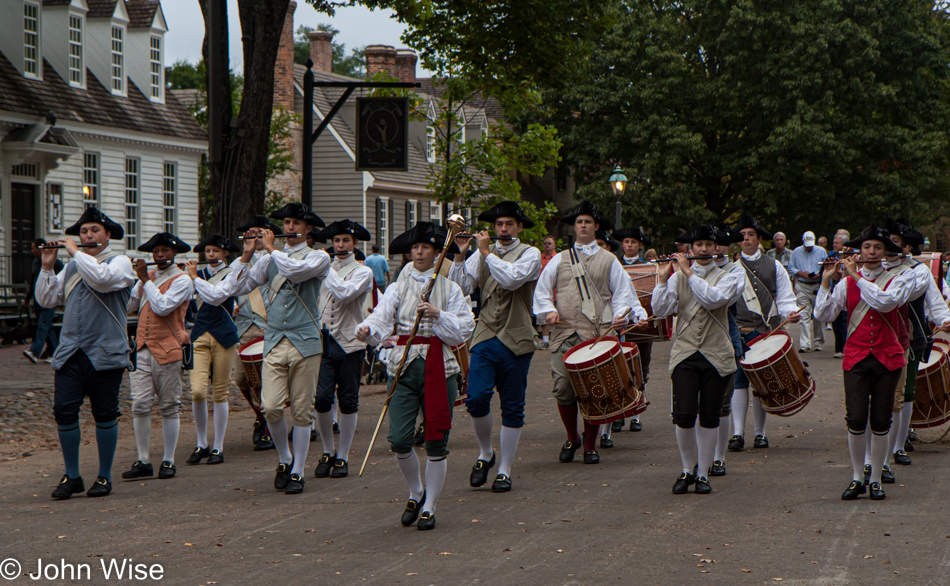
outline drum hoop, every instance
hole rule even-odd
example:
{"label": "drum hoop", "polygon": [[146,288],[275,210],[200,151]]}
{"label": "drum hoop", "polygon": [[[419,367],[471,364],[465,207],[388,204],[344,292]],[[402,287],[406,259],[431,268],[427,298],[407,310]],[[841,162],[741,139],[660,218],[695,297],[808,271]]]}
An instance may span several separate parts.
{"label": "drum hoop", "polygon": [[613,359],[620,350],[620,343],[618,338],[609,336],[599,340],[600,342],[617,342],[608,351],[589,360],[583,362],[569,363],[565,360],[577,350],[589,346],[593,346],[598,340],[594,339],[588,340],[578,344],[566,352],[562,358],[562,361],[569,370],[580,371],[598,367],[608,362]]}
{"label": "drum hoop", "polygon": [[[773,335],[782,335],[786,338],[779,350],[779,354],[770,355],[766,359],[753,363],[742,360],[738,361],[744,369],[757,370],[773,365],[781,359],[791,354],[790,348],[792,348],[791,337],[784,331]],[[758,340],[763,336],[759,336],[749,343],[749,347],[754,344]]]}
{"label": "drum hoop", "polygon": [[254,344],[264,341],[264,337],[260,336],[249,341],[241,345],[238,350],[238,354],[242,362],[254,362],[259,360],[263,360],[263,353],[259,354],[249,354],[244,352],[245,349]]}

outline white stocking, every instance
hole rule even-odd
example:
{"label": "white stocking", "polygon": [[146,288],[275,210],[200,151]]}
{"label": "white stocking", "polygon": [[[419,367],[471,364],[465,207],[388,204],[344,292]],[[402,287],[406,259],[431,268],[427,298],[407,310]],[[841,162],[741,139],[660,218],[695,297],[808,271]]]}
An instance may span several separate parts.
{"label": "white stocking", "polygon": [[357,413],[345,414],[339,414],[339,424],[340,432],[338,453],[338,457],[348,461],[348,456],[355,432],[357,423]]}
{"label": "white stocking", "polygon": [[424,491],[421,479],[419,462],[414,450],[404,454],[394,454],[398,466],[403,475],[406,480],[410,490],[409,498],[418,501],[422,498]]}
{"label": "white stocking", "polygon": [[698,460],[696,437],[696,430],[675,426],[675,433],[683,467],[683,472],[692,474]]}
{"label": "white stocking", "polygon": [[192,402],[192,409],[197,439],[196,443],[199,448],[208,448],[207,430],[208,415],[206,402]]}
{"label": "white stocking", "polygon": [[490,461],[492,455],[491,438],[493,422],[491,413],[481,417],[470,417],[479,448],[478,460]]}
{"label": "white stocking", "polygon": [[225,401],[221,403],[213,403],[214,446],[213,447],[214,450],[222,451],[229,417],[229,403]]}
{"label": "white stocking", "polygon": [[749,407],[749,389],[748,388],[735,389],[731,401],[731,406],[734,434],[744,437],[744,430],[748,407]]}
{"label": "white stocking", "polygon": [[442,489],[447,471],[447,461],[445,457],[441,457],[436,459],[429,458],[427,462],[425,472],[426,498],[422,508],[423,512],[427,511],[434,514],[436,509],[436,504]]}
{"label": "white stocking", "polygon": [[168,461],[174,463],[174,456],[179,436],[180,424],[180,419],[176,417],[162,420],[162,429],[164,453],[163,457],[163,461]]}
{"label": "white stocking", "polygon": [[151,432],[151,421],[149,416],[143,417],[135,417],[133,420],[133,426],[138,456],[138,460],[145,464],[150,463],[150,451],[149,447]]}
{"label": "white stocking", "polygon": [[513,462],[520,437],[522,428],[515,428],[502,426],[500,432],[500,456],[498,473],[510,476],[510,470]]}

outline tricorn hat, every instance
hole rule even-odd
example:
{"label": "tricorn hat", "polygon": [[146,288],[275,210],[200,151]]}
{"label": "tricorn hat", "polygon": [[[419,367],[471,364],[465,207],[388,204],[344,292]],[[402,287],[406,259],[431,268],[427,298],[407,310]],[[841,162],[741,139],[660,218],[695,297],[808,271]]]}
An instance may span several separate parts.
{"label": "tricorn hat", "polygon": [[923,234],[917,230],[913,228],[907,220],[903,218],[891,219],[889,218],[885,220],[885,229],[891,234],[896,234],[902,237],[905,244],[914,248],[919,246],[924,243],[925,238]]}
{"label": "tricorn hat", "polygon": [[124,236],[124,230],[121,225],[115,222],[97,208],[93,207],[89,207],[83,213],[77,222],[65,230],[65,235],[75,236],[79,236],[82,225],[88,223],[100,223],[110,234],[110,239],[115,240],[121,240]]}
{"label": "tricorn hat", "polygon": [[289,218],[301,220],[313,227],[325,227],[326,225],[321,218],[314,213],[308,206],[300,202],[290,202],[278,210],[270,214],[270,218],[284,220],[282,219]]}
{"label": "tricorn hat", "polygon": [[588,215],[593,217],[595,222],[599,225],[601,229],[606,229],[610,227],[611,223],[601,211],[588,200],[584,200],[577,206],[571,212],[560,219],[561,224],[573,225],[579,215]]}
{"label": "tricorn hat", "polygon": [[219,234],[212,234],[207,237],[197,244],[192,250],[196,253],[202,253],[207,245],[215,246],[229,252],[240,252],[243,250],[229,239]]}
{"label": "tricorn hat", "polygon": [[[418,243],[423,243],[432,245],[438,250],[442,250],[447,236],[447,230],[440,226],[431,222],[423,221],[419,222],[409,230],[401,234],[391,241],[389,250],[390,254],[403,254],[411,252],[412,245]],[[453,241],[449,248],[449,252],[458,253],[459,250]]]}
{"label": "tricorn hat", "polygon": [[319,236],[315,235],[316,238],[322,241],[330,240],[333,236],[350,234],[355,240],[366,242],[373,239],[367,229],[358,223],[348,219],[333,222],[328,226],[319,232]]}
{"label": "tricorn hat", "polygon": [[873,224],[863,230],[856,238],[844,243],[845,247],[851,247],[856,249],[860,249],[863,243],[868,240],[876,240],[883,243],[886,252],[897,253],[903,253],[902,249],[890,239],[890,233],[886,230],[878,227]]}
{"label": "tricorn hat", "polygon": [[[714,226],[717,230],[725,234],[729,239],[729,244],[742,242],[744,239],[737,229],[735,230],[724,223],[718,223]],[[727,245],[726,243],[720,242],[716,243],[722,245]]]}
{"label": "tricorn hat", "polygon": [[607,245],[610,252],[615,252],[619,250],[620,246],[619,242],[613,238],[604,230],[598,230],[595,234],[595,240],[604,240]]}
{"label": "tricorn hat", "polygon": [[642,227],[628,227],[613,231],[612,236],[620,242],[627,238],[633,238],[639,240],[643,246],[649,247],[652,243],[652,240],[644,234]]}
{"label": "tricorn hat", "polygon": [[770,240],[773,238],[773,234],[764,229],[756,220],[747,214],[743,214],[740,218],[735,230],[736,233],[740,233],[742,229],[750,228],[755,229],[761,238],[765,240]]}
{"label": "tricorn hat", "polygon": [[167,232],[158,232],[145,243],[139,246],[137,250],[143,252],[152,252],[158,246],[169,246],[179,253],[185,253],[191,251],[191,247],[186,243],[176,236]]}
{"label": "tricorn hat", "polygon": [[282,228],[269,220],[268,218],[262,215],[258,215],[253,217],[246,223],[236,228],[239,233],[243,234],[253,228],[268,229],[276,233],[281,233]]}
{"label": "tricorn hat", "polygon": [[529,229],[534,227],[534,223],[524,212],[518,203],[514,201],[507,200],[499,203],[491,208],[480,213],[478,217],[478,222],[483,222],[494,223],[500,217],[510,217],[523,224],[523,229]]}
{"label": "tricorn hat", "polygon": [[675,239],[675,243],[691,244],[696,241],[701,240],[709,240],[713,241],[718,245],[728,245],[732,242],[729,234],[723,232],[714,226],[710,225],[697,225],[688,231],[682,234]]}

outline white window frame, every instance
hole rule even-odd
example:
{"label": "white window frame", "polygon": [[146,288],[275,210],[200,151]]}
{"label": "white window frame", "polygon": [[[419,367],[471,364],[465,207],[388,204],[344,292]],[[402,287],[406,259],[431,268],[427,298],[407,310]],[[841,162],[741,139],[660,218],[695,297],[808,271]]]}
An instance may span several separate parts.
{"label": "white window frame", "polygon": [[48,182],[46,185],[46,201],[47,233],[62,233],[64,228],[63,225],[63,195],[64,187],[62,182]]}
{"label": "white window frame", "polygon": [[83,41],[84,29],[84,20],[82,15],[74,14],[68,14],[68,55],[69,85],[79,87],[85,87],[85,80],[84,45]]}
{"label": "white window frame", "polygon": [[126,85],[125,77],[125,30],[122,26],[112,25],[111,29],[110,46],[110,68],[111,88],[112,94],[124,94]]}
{"label": "white window frame", "polygon": [[162,44],[162,37],[155,35],[150,36],[149,53],[149,57],[150,92],[152,100],[163,100],[164,84],[163,49]]}
{"label": "white window frame", "polygon": [[163,211],[163,231],[168,232],[173,234],[177,234],[178,219],[178,212],[177,208],[178,200],[178,163],[174,161],[165,161],[163,164],[162,203]]}
{"label": "white window frame", "polygon": [[390,221],[389,212],[390,214],[389,197],[383,196],[379,196],[380,204],[378,207],[378,215],[377,222],[381,255],[387,258],[389,257],[389,244],[391,237],[389,231]]}
{"label": "white window frame", "polygon": [[418,221],[418,201],[414,199],[408,200],[409,208],[408,206],[409,213],[407,217],[407,230],[412,228]]}
{"label": "white window frame", "polygon": [[[438,225],[442,225],[443,218],[442,213],[443,210],[441,202],[433,200],[429,200],[429,221],[437,223]],[[434,211],[438,212],[434,215],[432,214]]]}
{"label": "white window frame", "polygon": [[41,50],[41,30],[40,17],[41,13],[39,4],[35,2],[23,2],[23,70],[24,76],[37,79],[41,78],[42,59]]}
{"label": "white window frame", "polygon": [[428,163],[436,163],[436,129],[430,124],[426,129],[426,159]]}
{"label": "white window frame", "polygon": [[127,250],[134,250],[138,247],[141,231],[141,159],[128,157],[125,160],[125,204],[125,241]]}
{"label": "white window frame", "polygon": [[83,152],[83,180],[82,197],[84,210],[90,207],[101,207],[101,202],[100,198],[101,190],[101,158],[99,153],[95,152]]}

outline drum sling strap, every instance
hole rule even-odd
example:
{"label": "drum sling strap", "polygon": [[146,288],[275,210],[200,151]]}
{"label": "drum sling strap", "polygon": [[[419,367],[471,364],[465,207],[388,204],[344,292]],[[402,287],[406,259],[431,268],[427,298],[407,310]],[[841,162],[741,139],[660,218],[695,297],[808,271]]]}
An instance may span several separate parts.
{"label": "drum sling strap", "polygon": [[[206,282],[211,285],[215,285],[226,277],[232,270],[230,267],[225,267],[214,275],[207,279]],[[196,294],[196,305],[198,312],[205,302],[198,293],[196,288],[195,296]]]}
{"label": "drum sling strap", "polygon": [[581,302],[581,310],[583,315],[595,326],[598,336],[600,335],[600,318],[596,314],[596,310],[594,302],[590,292],[592,288],[584,266],[579,257],[578,251],[573,246],[569,250],[569,256],[572,272]]}
{"label": "drum sling strap", "polygon": [[[743,262],[742,265],[744,269],[745,277],[745,284],[742,295],[743,300],[747,308],[750,312],[759,316],[763,321],[766,329],[771,330],[770,322],[773,318],[778,316],[777,309],[777,305],[773,297],[768,316],[764,316],[760,301],[754,290],[751,280],[753,278],[758,281],[762,288],[771,294],[767,287]],[[779,279],[778,274],[775,279]]]}

